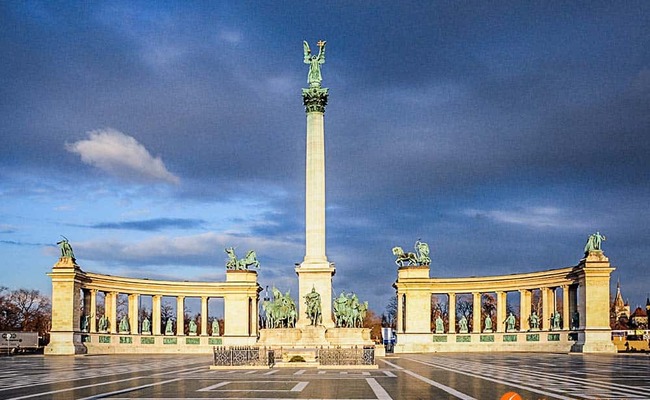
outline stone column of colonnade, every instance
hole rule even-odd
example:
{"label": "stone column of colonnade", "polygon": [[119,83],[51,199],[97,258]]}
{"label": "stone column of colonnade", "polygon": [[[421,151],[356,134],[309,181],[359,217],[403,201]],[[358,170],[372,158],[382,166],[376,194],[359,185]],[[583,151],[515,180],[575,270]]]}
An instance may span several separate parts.
{"label": "stone column of colonnade", "polygon": [[481,300],[482,294],[479,292],[473,292],[473,324],[472,333],[480,333],[482,329],[481,318],[481,311],[482,307],[481,304]]}
{"label": "stone column of colonnade", "polygon": [[131,334],[139,334],[139,306],[140,294],[129,294],[128,299],[128,313],[130,330]]}
{"label": "stone column of colonnade", "polygon": [[571,328],[571,319],[569,299],[569,285],[563,285],[562,288],[562,326],[563,330],[567,330]]}
{"label": "stone column of colonnade", "polygon": [[448,293],[448,311],[449,329],[449,333],[455,333],[456,321],[456,293]]}
{"label": "stone column of colonnade", "polygon": [[184,336],[184,302],[185,296],[176,296],[177,305],[176,306],[176,335],[180,336]]}
{"label": "stone column of colonnade", "polygon": [[531,290],[525,289],[519,289],[520,299],[520,331],[527,331],[530,329],[530,325],[529,318],[531,314],[531,310],[532,294]]}
{"label": "stone column of colonnade", "polygon": [[161,309],[162,295],[152,295],[152,333],[155,335],[160,335],[162,332],[161,319]]}
{"label": "stone column of colonnade", "polygon": [[206,296],[202,296],[201,299],[201,330],[200,335],[203,336],[207,336],[208,334],[208,304],[209,298]]}

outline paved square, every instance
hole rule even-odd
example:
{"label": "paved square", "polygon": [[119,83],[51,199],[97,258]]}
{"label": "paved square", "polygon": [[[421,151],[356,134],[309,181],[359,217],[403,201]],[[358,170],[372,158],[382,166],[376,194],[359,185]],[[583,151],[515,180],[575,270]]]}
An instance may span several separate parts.
{"label": "paved square", "polygon": [[232,399],[343,399],[367,400],[410,399],[499,399],[505,392],[515,392],[525,399],[650,399],[650,356],[539,354],[419,354],[397,355],[378,359],[379,370],[327,370],[307,369],[209,370],[211,356],[89,356],[65,357],[21,356],[0,358],[0,399],[124,399],[128,398],[151,399],[203,398]]}

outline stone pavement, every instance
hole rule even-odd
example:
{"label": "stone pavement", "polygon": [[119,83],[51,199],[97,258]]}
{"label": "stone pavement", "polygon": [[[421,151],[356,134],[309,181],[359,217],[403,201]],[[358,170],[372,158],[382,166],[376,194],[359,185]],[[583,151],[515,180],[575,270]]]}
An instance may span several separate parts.
{"label": "stone pavement", "polygon": [[251,399],[457,399],[500,399],[506,392],[515,392],[525,399],[650,399],[650,356],[538,354],[439,354],[396,355],[378,359],[379,370],[323,370],[294,368],[246,370],[209,370],[210,356],[178,355],[45,357],[41,356],[0,357],[0,399],[23,399],[160,398],[165,399],[188,398]]}

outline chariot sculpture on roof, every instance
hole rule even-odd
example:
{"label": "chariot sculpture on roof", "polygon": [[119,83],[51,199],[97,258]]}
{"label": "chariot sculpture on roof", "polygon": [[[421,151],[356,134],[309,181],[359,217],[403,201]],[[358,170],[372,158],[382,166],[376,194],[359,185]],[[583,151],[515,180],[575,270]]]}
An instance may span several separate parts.
{"label": "chariot sculpture on roof", "polygon": [[247,252],[244,258],[240,259],[237,258],[234,247],[229,247],[224,250],[227,255],[228,255],[228,259],[226,263],[226,270],[248,270],[250,266],[254,266],[256,268],[260,268],[260,264],[256,257],[255,251],[251,250]]}
{"label": "chariot sculpture on roof", "polygon": [[400,267],[407,266],[429,265],[431,262],[429,245],[418,238],[414,246],[416,252],[406,252],[399,246],[393,247],[392,252],[396,257],[395,263]]}

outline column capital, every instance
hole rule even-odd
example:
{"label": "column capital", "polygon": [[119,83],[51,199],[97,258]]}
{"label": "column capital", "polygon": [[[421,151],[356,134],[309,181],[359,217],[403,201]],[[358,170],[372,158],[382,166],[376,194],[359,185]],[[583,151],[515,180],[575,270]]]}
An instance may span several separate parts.
{"label": "column capital", "polygon": [[320,112],[324,114],[328,99],[328,88],[312,87],[314,88],[302,88],[303,103],[307,113],[314,112]]}

